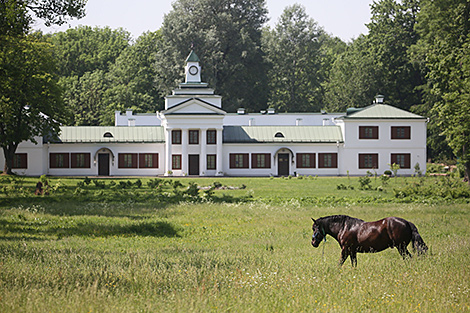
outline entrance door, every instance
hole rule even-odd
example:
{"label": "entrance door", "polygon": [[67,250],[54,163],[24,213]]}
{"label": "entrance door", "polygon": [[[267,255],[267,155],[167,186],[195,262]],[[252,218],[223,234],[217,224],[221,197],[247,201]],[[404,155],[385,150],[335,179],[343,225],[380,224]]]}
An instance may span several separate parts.
{"label": "entrance door", "polygon": [[110,173],[109,168],[110,163],[109,160],[109,154],[107,153],[99,153],[98,156],[98,175],[101,176],[109,176]]}
{"label": "entrance door", "polygon": [[199,175],[199,155],[189,155],[189,175]]}
{"label": "entrance door", "polygon": [[278,176],[288,176],[289,174],[289,154],[283,154],[279,153],[278,156]]}

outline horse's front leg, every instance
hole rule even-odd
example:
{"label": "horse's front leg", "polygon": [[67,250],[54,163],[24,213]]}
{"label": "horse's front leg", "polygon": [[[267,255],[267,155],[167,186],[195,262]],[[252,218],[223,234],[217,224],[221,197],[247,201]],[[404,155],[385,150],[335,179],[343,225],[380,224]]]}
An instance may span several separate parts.
{"label": "horse's front leg", "polygon": [[349,249],[346,247],[342,247],[341,256],[339,264],[339,266],[342,266],[346,260],[349,255]]}
{"label": "horse's front leg", "polygon": [[350,254],[351,263],[352,267],[357,267],[357,252],[354,250],[352,250]]}

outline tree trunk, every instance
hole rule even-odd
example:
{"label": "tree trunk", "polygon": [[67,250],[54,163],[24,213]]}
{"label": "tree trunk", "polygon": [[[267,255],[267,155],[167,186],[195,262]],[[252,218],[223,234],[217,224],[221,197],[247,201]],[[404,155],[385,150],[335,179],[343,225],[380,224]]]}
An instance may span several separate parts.
{"label": "tree trunk", "polygon": [[3,174],[9,175],[13,175],[12,168],[13,168],[14,160],[15,153],[18,145],[9,145],[5,147],[3,147],[3,150],[5,161],[3,172]]}

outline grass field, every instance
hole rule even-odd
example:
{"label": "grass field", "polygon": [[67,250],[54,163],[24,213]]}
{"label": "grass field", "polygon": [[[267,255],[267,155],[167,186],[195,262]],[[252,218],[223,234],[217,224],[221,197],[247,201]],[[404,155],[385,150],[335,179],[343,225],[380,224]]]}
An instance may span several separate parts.
{"label": "grass field", "polygon": [[[65,190],[74,191],[78,180],[61,178],[64,190],[47,197],[30,196],[37,179],[27,179],[22,182],[22,194],[6,191],[0,195],[0,312],[315,312],[470,312],[470,204],[466,201],[402,201],[394,196],[393,188],[412,183],[414,178],[391,179],[383,191],[376,191],[379,183],[372,178],[372,190],[360,190],[357,177],[301,179],[237,178],[216,179],[224,185],[246,188],[213,191],[220,197],[229,196],[243,201],[204,201],[169,203],[150,200],[136,201],[132,199],[113,201],[98,190],[89,191],[87,197],[69,196]],[[395,249],[375,254],[359,254],[357,268],[351,268],[349,259],[341,269],[337,265],[341,249],[331,236],[316,249],[311,246],[311,218],[333,214],[345,214],[372,221],[388,216],[400,216],[413,222],[430,248],[428,256],[403,261]],[[201,186],[213,184],[214,179],[191,179]],[[143,187],[132,191],[133,195],[150,191]],[[356,187],[352,189],[337,189],[338,184]],[[325,201],[303,201],[309,197],[320,198]],[[51,178],[50,185],[56,184],[56,180]],[[372,199],[369,204],[360,199]]]}

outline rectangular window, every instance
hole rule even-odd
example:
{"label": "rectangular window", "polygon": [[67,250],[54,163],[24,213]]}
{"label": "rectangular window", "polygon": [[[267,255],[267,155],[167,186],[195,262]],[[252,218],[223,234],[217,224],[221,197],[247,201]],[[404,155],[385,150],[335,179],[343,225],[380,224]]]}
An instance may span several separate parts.
{"label": "rectangular window", "polygon": [[27,169],[27,153],[17,153],[14,155],[13,162],[13,169]]}
{"label": "rectangular window", "polygon": [[359,139],[379,139],[378,132],[378,126],[359,126]]}
{"label": "rectangular window", "polygon": [[182,139],[181,130],[172,130],[171,134],[171,138],[172,144],[181,144]]}
{"label": "rectangular window", "polygon": [[181,155],[172,155],[172,168],[173,170],[177,170],[181,169]]}
{"label": "rectangular window", "polygon": [[378,161],[378,154],[359,154],[359,168],[362,169],[378,169],[379,166]]}
{"label": "rectangular window", "polygon": [[216,144],[217,137],[217,133],[216,130],[208,130],[206,134],[207,136],[207,144]]}
{"label": "rectangular window", "polygon": [[318,154],[319,162],[319,168],[337,168],[337,153],[320,153]]}
{"label": "rectangular window", "polygon": [[71,167],[74,168],[89,168],[91,167],[90,158],[90,153],[71,153]]}
{"label": "rectangular window", "polygon": [[252,168],[271,168],[271,162],[270,164],[271,154],[259,153],[253,153],[252,156]]}
{"label": "rectangular window", "polygon": [[216,155],[214,154],[209,154],[211,155],[207,155],[207,170],[215,170],[216,168]]}
{"label": "rectangular window", "polygon": [[189,144],[199,144],[199,130],[189,130]]}
{"label": "rectangular window", "polygon": [[158,153],[142,153],[140,154],[139,155],[139,168],[158,168]]}
{"label": "rectangular window", "polygon": [[391,154],[391,164],[396,163],[394,164],[398,164],[402,169],[410,169],[411,167],[411,154],[405,154],[407,153],[403,154]]}
{"label": "rectangular window", "polygon": [[137,168],[137,153],[119,153],[118,156],[118,167],[121,168]]}
{"label": "rectangular window", "polygon": [[411,127],[409,126],[402,126],[398,127],[396,126],[392,126],[391,129],[391,139],[410,139],[411,137]]}
{"label": "rectangular window", "polygon": [[230,168],[249,168],[249,154],[247,153],[243,153],[239,154],[230,154]]}
{"label": "rectangular window", "polygon": [[69,162],[69,153],[50,153],[49,158],[49,167],[52,168],[68,168],[70,167]]}
{"label": "rectangular window", "polygon": [[315,168],[315,153],[297,153],[297,168]]}

